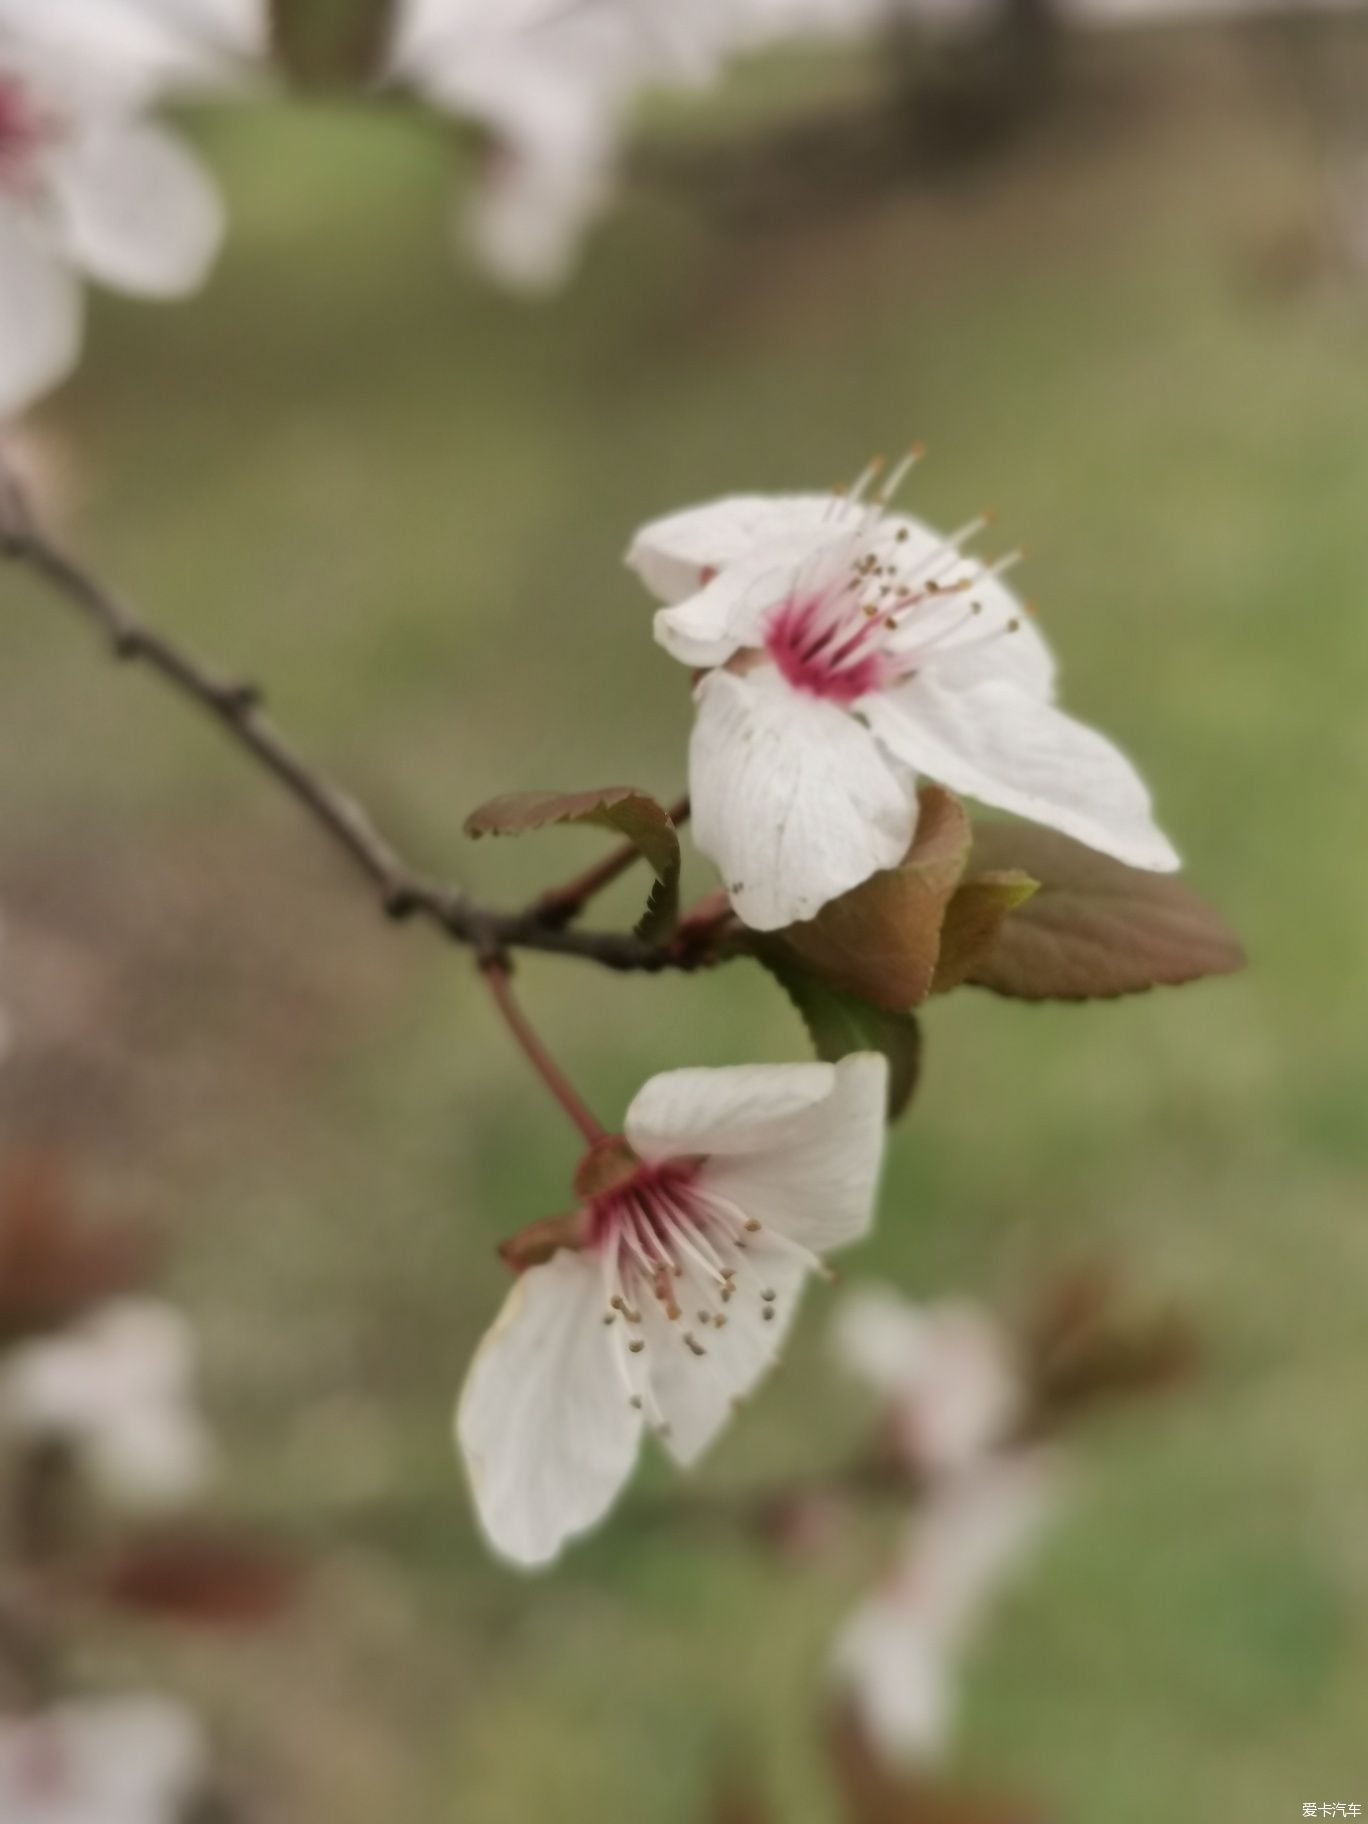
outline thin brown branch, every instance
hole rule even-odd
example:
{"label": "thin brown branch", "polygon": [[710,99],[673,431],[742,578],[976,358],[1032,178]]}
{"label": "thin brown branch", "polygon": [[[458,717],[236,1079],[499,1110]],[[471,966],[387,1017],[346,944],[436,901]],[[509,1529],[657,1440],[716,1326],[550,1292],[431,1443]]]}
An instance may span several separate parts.
{"label": "thin brown branch", "polygon": [[591,1146],[605,1138],[605,1131],[576,1091],[524,1014],[513,992],[509,968],[501,959],[486,962],[482,972],[492,997],[512,1035],[551,1094]]}
{"label": "thin brown branch", "polygon": [[[647,943],[628,933],[564,929],[570,915],[563,909],[549,917],[538,904],[512,912],[489,909],[461,891],[413,871],[359,803],[306,761],[264,711],[261,691],[250,683],[218,675],[150,623],[45,532],[13,470],[0,457],[0,554],[37,576],[99,631],[117,659],[143,665],[186,701],[215,720],[229,738],[289,795],[375,891],[386,914],[395,920],[421,918],[489,962],[516,948],[576,957],[616,971],[656,971],[694,968],[700,960],[694,946]],[[594,872],[619,871],[626,864],[613,855]],[[589,897],[581,880],[579,905]]]}

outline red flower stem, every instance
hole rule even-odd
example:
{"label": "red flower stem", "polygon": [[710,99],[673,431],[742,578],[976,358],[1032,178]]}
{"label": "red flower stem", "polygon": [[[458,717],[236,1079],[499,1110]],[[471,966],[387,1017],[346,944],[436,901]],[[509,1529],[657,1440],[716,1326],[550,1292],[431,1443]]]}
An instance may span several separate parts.
{"label": "red flower stem", "polygon": [[[573,921],[591,900],[643,857],[636,846],[628,841],[609,853],[602,861],[559,886],[549,889],[538,898],[533,909],[538,922],[560,927]],[[676,827],[687,821],[690,813],[690,800],[686,795],[669,808],[668,814]]]}
{"label": "red flower stem", "polygon": [[513,993],[509,968],[502,959],[494,958],[483,964],[482,972],[493,999],[510,1031],[537,1073],[568,1116],[591,1145],[605,1138],[606,1133],[550,1055],[519,1005]]}

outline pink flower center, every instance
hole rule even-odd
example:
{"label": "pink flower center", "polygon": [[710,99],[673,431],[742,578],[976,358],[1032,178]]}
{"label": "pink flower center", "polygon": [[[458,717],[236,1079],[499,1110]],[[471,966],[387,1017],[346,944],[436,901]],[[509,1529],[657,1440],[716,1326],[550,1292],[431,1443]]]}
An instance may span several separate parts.
{"label": "pink flower center", "polygon": [[656,1298],[672,1322],[680,1316],[674,1284],[684,1271],[681,1258],[704,1263],[720,1286],[734,1276],[724,1271],[721,1260],[708,1238],[709,1227],[717,1227],[716,1217],[698,1195],[699,1164],[686,1160],[641,1165],[632,1176],[595,1199],[590,1206],[590,1246],[596,1248],[621,1278],[624,1297],[611,1309],[620,1310],[639,1301],[627,1297],[628,1290]]}
{"label": "pink flower center", "polygon": [[0,186],[11,190],[27,188],[33,180],[35,159],[51,135],[51,124],[24,85],[13,76],[0,72]]}
{"label": "pink flower center", "polygon": [[[587,1247],[598,1255],[604,1282],[604,1325],[629,1403],[663,1434],[669,1429],[653,1376],[667,1355],[683,1361],[707,1357],[715,1338],[731,1321],[771,1323],[776,1319],[779,1293],[765,1282],[747,1250],[762,1238],[762,1224],[708,1186],[706,1160],[680,1159],[644,1165],[590,1202]],[[763,1233],[769,1245],[798,1255],[815,1269],[822,1270],[820,1261],[768,1228]]]}
{"label": "pink flower center", "polygon": [[868,617],[856,602],[854,615],[834,610],[830,599],[821,595],[790,596],[772,615],[765,632],[765,647],[786,681],[794,688],[842,704],[850,704],[866,694],[888,687],[896,670],[887,653],[880,649],[878,617]]}
{"label": "pink flower center", "polygon": [[770,613],[763,629],[763,649],[790,687],[846,707],[908,679],[934,657],[1017,629],[1015,619],[1005,626],[974,626],[983,611],[977,585],[995,578],[1017,558],[1015,552],[987,569],[963,559],[962,543],[988,523],[985,515],[973,520],[920,560],[906,561],[901,552],[909,536],[907,528],[890,528],[882,517],[882,504],[871,507],[840,556],[829,553],[819,561],[826,574],[815,580],[800,580]]}

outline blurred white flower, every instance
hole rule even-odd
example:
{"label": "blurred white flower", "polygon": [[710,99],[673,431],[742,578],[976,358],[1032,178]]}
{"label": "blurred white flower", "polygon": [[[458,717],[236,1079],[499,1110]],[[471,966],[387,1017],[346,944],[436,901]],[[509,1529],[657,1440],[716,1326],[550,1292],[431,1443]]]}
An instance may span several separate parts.
{"label": "blurred white flower", "polygon": [[680,1070],[652,1078],[635,1097],[625,1119],[626,1146],[604,1156],[608,1169],[576,1217],[576,1243],[524,1272],[474,1360],[460,1404],[456,1426],[484,1531],[499,1553],[526,1566],[545,1562],[604,1514],[632,1470],[644,1425],[655,1430],[681,1465],[694,1462],[777,1355],[808,1272],[823,1269],[819,1252],[858,1240],[870,1226],[883,1146],[887,1068],[882,1057],[858,1053],[839,1063]]}
{"label": "blurred white flower", "polygon": [[933,1491],[911,1523],[900,1558],[884,1585],[857,1610],[838,1638],[832,1661],[833,1680],[851,1704],[877,1753],[892,1766],[919,1767],[943,1752],[954,1726],[962,1664],[996,1596],[1029,1553],[1051,1513],[1056,1491],[1056,1467],[1043,1453],[1004,1456],[948,1478]]}
{"label": "blurred white flower", "polygon": [[151,1299],[125,1299],[111,1303],[61,1335],[26,1344],[10,1352],[0,1372],[0,1426],[26,1439],[62,1441],[74,1449],[112,1496],[137,1507],[174,1504],[197,1492],[208,1476],[213,1458],[212,1444],[196,1400],[196,1343],[190,1324],[173,1308]]}
{"label": "blurred white flower", "polygon": [[222,240],[223,218],[218,195],[197,161],[176,137],[144,118],[146,109],[169,87],[225,80],[237,73],[236,60],[265,49],[265,0],[40,0],[0,0],[0,415],[14,415],[67,375],[80,353],[84,278],[149,299],[183,296],[201,284]]}
{"label": "blurred white flower", "polygon": [[639,93],[653,85],[704,80],[734,32],[727,0],[568,0],[412,0],[399,0],[390,50],[389,73],[447,111],[484,127],[493,142],[467,230],[477,257],[500,282],[528,291],[551,289],[568,277],[584,233],[610,197],[623,127]]}
{"label": "blurred white flower", "polygon": [[167,91],[220,86],[227,77],[246,76],[267,58],[271,37],[270,0],[38,0],[0,0],[0,32],[59,60],[82,89],[114,91],[146,99]]}
{"label": "blurred white flower", "polygon": [[7,1824],[179,1824],[207,1778],[210,1762],[204,1733],[195,1715],[176,1702],[149,1694],[73,1701],[25,1717],[0,1717],[0,1818]]}
{"label": "blurred white flower", "polygon": [[738,914],[755,929],[775,929],[813,916],[824,904],[905,857],[917,823],[917,775],[1052,828],[1137,867],[1168,871],[1180,862],[1153,820],[1148,792],[1131,764],[1108,740],[1055,708],[1053,658],[1026,611],[999,578],[1008,561],[987,567],[962,552],[984,517],[947,536],[887,507],[905,464],[877,497],[811,495],[729,497],[650,523],[638,533],[627,560],[666,605],[655,617],[656,638],[676,659],[702,671],[689,759],[695,841],[716,864]]}
{"label": "blurred white flower", "polygon": [[1004,1443],[1024,1409],[1025,1391],[1019,1367],[1002,1327],[987,1309],[967,1301],[943,1301],[916,1307],[887,1287],[871,1286],[850,1291],[843,1296],[833,1323],[833,1339],[839,1358],[877,1393],[884,1404],[891,1438],[911,1469],[937,1474],[965,1468]]}

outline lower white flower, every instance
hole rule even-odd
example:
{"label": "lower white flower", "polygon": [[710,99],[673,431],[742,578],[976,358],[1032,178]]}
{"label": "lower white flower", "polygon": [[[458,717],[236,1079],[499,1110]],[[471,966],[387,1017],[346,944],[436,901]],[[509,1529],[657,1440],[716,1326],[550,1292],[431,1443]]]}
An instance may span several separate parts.
{"label": "lower white flower", "polygon": [[74,1700],[22,1717],[0,1717],[0,1816],[6,1824],[179,1824],[207,1781],[210,1754],[203,1730],[193,1713],[171,1700],[147,1694],[114,1698]]}
{"label": "lower white flower", "polygon": [[857,1610],[838,1638],[831,1665],[836,1684],[851,1703],[874,1748],[892,1765],[921,1766],[943,1752],[954,1726],[962,1663],[998,1593],[1026,1558],[1051,1513],[1056,1491],[1056,1468],[1043,1453],[1005,1455],[948,1479],[933,1491],[910,1526],[900,1560],[884,1585]]}
{"label": "lower white flower", "polygon": [[196,1400],[196,1346],[192,1328],[175,1309],[152,1300],[128,1299],[112,1303],[63,1334],[25,1344],[10,1353],[0,1374],[0,1426],[25,1439],[62,1442],[74,1449],[110,1494],[132,1505],[156,1506],[180,1502],[203,1485],[213,1461],[213,1447]]}
{"label": "lower white flower", "polygon": [[13,415],[67,375],[80,352],[85,278],[149,299],[181,297],[200,285],[222,241],[223,215],[217,192],[197,161],[176,137],[142,116],[159,85],[171,77],[164,60],[190,26],[170,7],[155,25],[127,4],[104,8],[45,0],[41,9],[0,0],[0,414]]}
{"label": "lower white flower", "polygon": [[495,1549],[514,1562],[540,1565],[604,1515],[633,1468],[643,1428],[653,1429],[681,1465],[695,1461],[778,1353],[808,1273],[823,1270],[821,1252],[858,1240],[871,1223],[883,1145],[887,1068],[881,1056],[858,1053],[838,1063],[681,1070],[654,1077],[638,1093],[626,1115],[624,1137],[591,1152],[580,1181],[586,1197],[551,1256],[526,1269],[474,1360],[458,1409],[457,1428],[482,1526]]}
{"label": "lower white flower", "polygon": [[967,1467],[1005,1443],[1025,1409],[1026,1391],[1020,1368],[1001,1325],[988,1311],[968,1301],[945,1301],[917,1307],[888,1288],[871,1286],[844,1295],[832,1326],[837,1352],[846,1365],[865,1380],[884,1402],[889,1432],[898,1452],[914,1471],[941,1474]]}
{"label": "lower white flower", "polygon": [[731,497],[649,524],[636,535],[627,560],[667,605],[656,615],[656,637],[674,657],[701,672],[689,767],[695,841],[718,867],[740,918],[765,931],[810,918],[827,902],[902,860],[916,831],[918,775],[1055,829],[1139,868],[1173,870],[1179,858],[1153,821],[1148,793],[1131,764],[1110,742],[1055,707],[1053,658],[1025,610],[1000,579],[1010,559],[989,567],[965,555],[964,544],[988,522],[983,515],[947,537],[887,506],[902,470],[876,498],[812,495]]}

